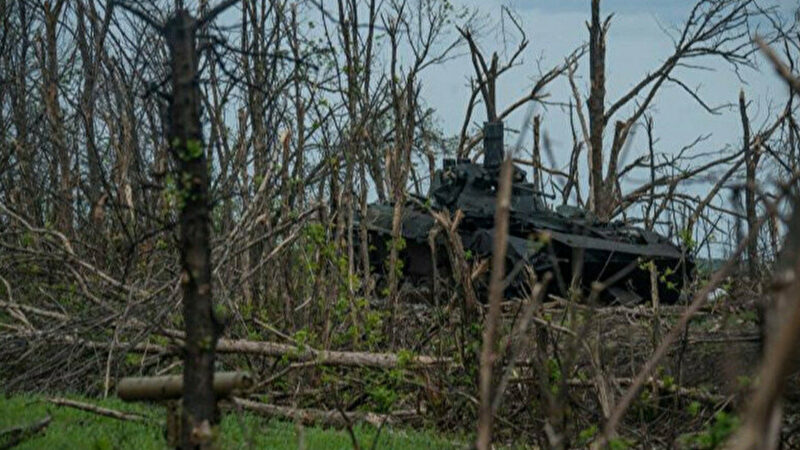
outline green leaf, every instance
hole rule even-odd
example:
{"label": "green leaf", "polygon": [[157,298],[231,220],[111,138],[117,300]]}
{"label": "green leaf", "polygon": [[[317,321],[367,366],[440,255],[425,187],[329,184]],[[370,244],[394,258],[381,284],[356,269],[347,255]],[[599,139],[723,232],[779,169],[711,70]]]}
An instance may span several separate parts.
{"label": "green leaf", "polygon": [[194,139],[189,139],[186,143],[186,149],[187,155],[189,159],[195,159],[200,158],[203,154],[203,149],[201,141]]}

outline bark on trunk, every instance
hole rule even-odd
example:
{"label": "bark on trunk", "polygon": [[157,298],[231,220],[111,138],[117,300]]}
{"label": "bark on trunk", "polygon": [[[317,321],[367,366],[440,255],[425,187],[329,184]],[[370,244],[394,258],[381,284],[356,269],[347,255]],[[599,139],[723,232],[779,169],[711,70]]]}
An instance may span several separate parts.
{"label": "bark on trunk", "polygon": [[[533,173],[533,183],[536,189],[540,192],[544,191],[543,187],[541,154],[540,139],[541,116],[535,115],[533,123],[533,132],[534,138],[532,159],[535,166]],[[534,194],[537,201],[539,200],[538,194]]]}
{"label": "bark on trunk", "polygon": [[604,106],[605,94],[605,31],[600,16],[600,0],[592,0],[589,49],[590,55],[590,75],[591,83],[590,96],[588,101],[590,132],[589,164],[590,182],[590,207],[596,214],[603,209],[605,198],[605,190],[603,184],[603,136],[605,125],[605,110]]}
{"label": "bark on trunk", "polygon": [[213,384],[214,353],[219,330],[212,311],[209,234],[208,174],[200,120],[200,93],[197,76],[198,63],[195,35],[195,19],[185,10],[178,10],[166,25],[165,33],[170,52],[173,90],[169,110],[170,130],[168,140],[178,164],[181,199],[180,224],[183,297],[183,313],[186,332],[186,340],[184,352],[183,397],[181,448],[211,448],[213,433],[210,428],[218,421]]}
{"label": "bark on trunk", "polygon": [[59,230],[68,236],[72,234],[73,207],[72,202],[72,173],[71,156],[66,144],[62,113],[58,94],[59,88],[57,28],[60,16],[63,11],[64,2],[60,1],[53,5],[46,3],[45,14],[44,63],[44,83],[45,106],[48,128],[48,136],[51,147],[55,153],[57,169],[53,174],[58,178],[57,187],[58,195],[55,202],[55,221]]}
{"label": "bark on trunk", "polygon": [[97,18],[92,16],[95,11],[92,5],[91,15],[87,10],[83,1],[78,1],[77,6],[77,39],[83,67],[84,75],[83,86],[80,99],[80,106],[81,118],[86,138],[86,151],[89,175],[88,182],[85,187],[90,205],[96,205],[101,195],[101,162],[95,138],[95,89],[100,61],[100,57],[98,53],[101,49],[102,41],[106,29],[105,25],[99,39],[96,35],[94,42],[90,43],[88,35],[87,23]]}
{"label": "bark on trunk", "polygon": [[[745,203],[745,210],[748,227],[748,231],[751,231],[756,225],[758,221],[756,215],[756,201],[755,194],[756,182],[755,175],[758,156],[754,153],[755,149],[751,146],[750,139],[749,119],[747,113],[745,95],[742,89],[739,98],[739,105],[741,118],[743,129],[743,137],[744,155],[746,170]],[[748,243],[747,251],[748,267],[749,274],[752,280],[755,280],[757,276],[758,262],[757,245],[758,247],[758,233]]]}
{"label": "bark on trunk", "polygon": [[[35,154],[32,136],[30,136],[28,102],[29,89],[27,84],[28,74],[28,63],[30,43],[28,31],[20,33],[19,53],[15,55],[5,55],[8,59],[8,63],[14,64],[17,68],[15,72],[14,85],[10,92],[14,127],[16,131],[15,147],[14,151],[19,157],[20,170],[19,187],[21,192],[20,199],[21,204],[28,215],[28,220],[39,226],[43,224],[41,209],[42,204],[40,190],[36,187],[35,164]],[[28,15],[26,2],[19,2],[17,9],[18,18],[21,29],[28,30],[31,21]]]}

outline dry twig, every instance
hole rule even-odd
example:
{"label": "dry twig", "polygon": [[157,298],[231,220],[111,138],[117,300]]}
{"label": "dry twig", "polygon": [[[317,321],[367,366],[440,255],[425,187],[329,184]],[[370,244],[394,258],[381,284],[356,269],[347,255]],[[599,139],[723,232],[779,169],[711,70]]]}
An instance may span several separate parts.
{"label": "dry twig", "polygon": [[151,419],[135,413],[130,413],[102,407],[87,403],[59,397],[48,398],[49,402],[59,406],[69,407],[111,418],[119,420],[137,422],[149,422]]}

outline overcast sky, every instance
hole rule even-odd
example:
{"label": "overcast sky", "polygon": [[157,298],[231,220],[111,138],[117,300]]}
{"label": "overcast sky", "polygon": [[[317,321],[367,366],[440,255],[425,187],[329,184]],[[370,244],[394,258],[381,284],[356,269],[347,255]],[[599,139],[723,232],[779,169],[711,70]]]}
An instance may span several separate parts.
{"label": "overcast sky", "polygon": [[[679,87],[666,84],[651,104],[649,112],[654,118],[657,152],[674,153],[704,135],[711,136],[692,150],[692,154],[717,154],[741,147],[742,130],[737,106],[739,91],[743,89],[749,102],[748,110],[753,128],[759,129],[782,108],[787,97],[787,89],[760,55],[756,57],[761,69],[745,69],[737,76],[726,62],[710,59],[692,62],[705,64],[710,70],[676,69],[673,73],[712,106],[730,104],[735,106],[720,111],[719,115],[710,115]],[[530,42],[518,66],[502,76],[497,87],[497,106],[500,111],[526,93],[541,73],[560,63],[575,49],[589,39],[585,24],[590,14],[590,0],[449,0],[458,8],[478,9],[485,23],[499,23],[503,5],[513,10],[519,19]],[[682,26],[696,0],[602,0],[602,15],[614,14],[607,38],[606,63],[606,105],[610,105],[651,71],[656,69],[673,51],[672,42],[665,32]],[[474,71],[469,56],[462,56],[428,68],[418,79],[422,84],[424,102],[436,110],[437,125],[448,136],[458,135],[462,124],[470,93],[468,82]],[[549,140],[558,165],[563,167],[567,163],[572,144],[568,114],[559,106],[537,107],[535,112],[543,117],[542,130]],[[506,48],[498,30],[483,33],[478,42],[487,58],[494,52],[513,51],[516,42],[509,42]],[[563,77],[550,84],[548,101],[569,102],[571,94],[567,79]],[[511,130],[522,129],[527,111],[521,108],[506,121],[506,145],[513,145],[517,139]],[[786,20],[793,20],[798,0],[758,0],[761,5],[777,5]],[[647,151],[644,131],[638,131],[631,140],[628,162]],[[585,103],[588,92],[588,54],[581,61],[576,76]],[[622,181],[623,191],[643,183],[648,174],[634,172]],[[684,188],[699,195],[707,190],[708,180],[698,179]],[[473,115],[473,125],[480,126],[486,116],[480,104]],[[531,133],[528,128],[521,147],[524,158],[530,151]],[[309,6],[307,20],[318,22],[321,16],[316,6]],[[581,174],[584,198],[586,194],[586,166],[582,158]],[[237,22],[240,13],[231,10],[222,21]],[[623,109],[613,120],[626,118],[631,109]],[[453,26],[449,31],[449,40],[457,37]],[[607,130],[606,138],[611,140],[612,126]],[[383,64],[387,63],[389,55],[382,54]],[[322,28],[318,27],[309,33],[321,33]],[[385,40],[379,47],[386,53]],[[512,29],[506,21],[506,30]]]}
{"label": "overcast sky", "polygon": [[[502,77],[498,87],[498,110],[502,109],[524,93],[539,74],[539,66],[545,70],[563,61],[564,57],[589,38],[585,23],[589,17],[589,1],[567,0],[452,0],[455,5],[478,9],[491,20],[497,21],[501,15],[501,6],[508,6],[518,14],[530,42],[521,65]],[[604,0],[602,6],[603,14],[614,13],[607,39],[607,106],[662,62],[672,52],[672,43],[663,30],[682,25],[689,12],[694,0],[664,0],[654,1]],[[716,152],[730,145],[740,145],[741,126],[737,108],[729,109],[716,116],[710,115],[677,86],[665,86],[651,107],[658,139],[657,151],[673,152],[695,140],[700,135],[711,134],[710,138],[697,148],[696,152]],[[768,111],[781,107],[786,98],[786,89],[765,63],[762,71],[744,70],[741,81],[727,64],[707,59],[706,65],[714,71],[679,71],[682,80],[690,87],[696,88],[709,105],[737,104],[740,88],[751,102],[749,110],[754,128],[760,126],[767,117]],[[422,78],[425,99],[439,112],[440,125],[447,134],[457,134],[461,125],[469,94],[466,82],[473,72],[469,58],[463,57],[430,69]],[[548,134],[557,157],[565,155],[572,147],[567,115],[557,107],[536,110],[544,117],[543,130]],[[567,101],[570,97],[569,85],[565,77],[550,85],[551,100]],[[494,50],[502,52],[504,43],[494,34],[488,34],[479,42],[487,56]],[[585,56],[577,73],[579,86],[588,94],[588,56]],[[520,128],[525,116],[525,110],[506,121],[507,127]],[[631,150],[630,159],[645,150],[641,131]],[[796,2],[782,1],[779,5],[789,18]],[[476,117],[476,123],[485,119],[481,106]],[[506,143],[513,143],[515,139],[507,134]]]}

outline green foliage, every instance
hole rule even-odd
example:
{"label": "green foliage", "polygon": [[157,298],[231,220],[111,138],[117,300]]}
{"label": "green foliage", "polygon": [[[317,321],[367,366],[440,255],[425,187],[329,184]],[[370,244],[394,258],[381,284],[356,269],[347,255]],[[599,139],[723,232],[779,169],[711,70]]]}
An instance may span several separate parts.
{"label": "green foliage", "polygon": [[140,365],[143,359],[142,355],[133,353],[127,353],[125,356],[125,363],[131,366],[135,367]]}
{"label": "green foliage", "polygon": [[559,364],[557,360],[553,358],[549,358],[547,362],[548,375],[551,393],[558,396],[561,380],[562,382],[562,372]]}
{"label": "green foliage", "polygon": [[692,401],[687,407],[687,411],[691,417],[697,417],[700,411],[702,406],[700,402],[696,401]]}
{"label": "green foliage", "polygon": [[204,152],[202,142],[196,139],[188,139],[183,146],[180,139],[176,137],[172,140],[171,145],[176,152],[181,160],[189,161],[201,158]]}
{"label": "green foliage", "polygon": [[620,437],[616,437],[618,438],[613,438],[609,440],[608,444],[608,448],[612,450],[625,450],[633,447],[634,443],[633,441]]}
{"label": "green foliage", "polygon": [[680,440],[683,445],[690,446],[702,450],[711,450],[721,448],[729,436],[738,428],[739,424],[738,418],[723,411],[719,411],[714,416],[713,420],[702,432],[694,434],[681,436]]}
{"label": "green foliage", "polygon": [[158,239],[154,247],[158,250],[163,250],[161,251],[168,249],[169,247],[167,240],[163,238],[159,238],[161,239]]}
{"label": "green foliage", "polygon": [[193,139],[189,139],[186,143],[186,153],[189,159],[195,159],[200,158],[203,154],[203,150],[202,143],[198,140]]}
{"label": "green foliage", "polygon": [[661,380],[663,384],[663,389],[668,390],[675,386],[675,381],[673,376],[668,375],[664,375],[661,379]]}
{"label": "green foliage", "polygon": [[397,354],[398,358],[398,368],[404,368],[408,367],[413,360],[415,356],[414,352],[410,350],[405,349],[401,349]]}
{"label": "green foliage", "polygon": [[256,189],[261,185],[264,180],[264,176],[260,174],[256,174],[253,178],[253,183],[256,188]]}
{"label": "green foliage", "polygon": [[366,344],[369,349],[380,343],[384,336],[382,332],[383,318],[385,314],[380,311],[369,311],[365,313],[364,326],[366,336]]}
{"label": "green foliage", "polygon": [[402,237],[397,237],[399,238],[393,239],[393,241],[395,246],[398,252],[401,251],[405,250],[407,246],[407,244],[406,240]]}
{"label": "green foliage", "polygon": [[[335,295],[331,319],[333,323],[342,324],[342,332],[334,333],[332,342],[336,346],[349,346],[354,349],[362,349],[373,350],[381,345],[385,340],[383,329],[384,319],[388,312],[381,310],[373,310],[367,299],[362,295],[358,295],[362,288],[363,281],[356,272],[350,273],[350,262],[346,249],[342,248],[330,237],[332,229],[322,223],[307,223],[304,228],[301,241],[298,245],[302,250],[297,253],[303,255],[298,259],[299,269],[306,273],[312,273],[314,277],[329,280],[328,288],[334,287],[334,292],[327,291],[325,296],[318,292],[309,293],[321,302],[320,309],[324,310],[330,307],[328,293]],[[404,246],[404,240],[397,245]]]}
{"label": "green foliage", "polygon": [[377,411],[383,413],[390,412],[398,397],[398,395],[396,391],[388,387],[382,385],[378,385],[372,387],[368,392],[370,399],[374,402]]}
{"label": "green foliage", "polygon": [[231,313],[227,306],[217,301],[214,306],[214,316],[218,322],[222,323],[226,323],[230,319]]}
{"label": "green foliage", "polygon": [[688,252],[694,249],[697,243],[694,241],[692,229],[682,229],[679,236],[682,243]]}
{"label": "green foliage", "polygon": [[580,431],[576,444],[579,446],[585,446],[589,444],[593,440],[596,435],[598,431],[598,427],[595,423],[589,427]]}
{"label": "green foliage", "polygon": [[26,232],[22,234],[20,242],[23,247],[28,247],[32,245],[34,241],[34,237],[32,233],[28,231],[26,231]]}
{"label": "green foliage", "polygon": [[186,201],[190,199],[192,186],[190,173],[182,173],[178,182],[173,175],[167,175],[165,179],[165,186],[162,192],[162,201],[165,208],[160,212],[164,217],[168,216],[174,209],[182,210],[186,206]]}
{"label": "green foliage", "polygon": [[678,284],[671,280],[670,276],[671,277],[676,273],[674,269],[670,267],[666,267],[663,271],[659,276],[659,281],[667,287],[667,289],[675,291],[678,290]]}
{"label": "green foliage", "polygon": [[297,346],[299,352],[303,352],[306,351],[307,345],[309,342],[312,335],[306,328],[302,328],[304,329],[299,330],[294,334],[293,338]]}
{"label": "green foliage", "polygon": [[[407,248],[407,243],[405,239],[401,236],[395,239],[388,239],[386,242],[386,248],[391,251],[392,250],[396,250],[398,254]],[[394,274],[398,279],[402,278],[403,274],[404,266],[404,261],[399,257],[395,264],[394,269]],[[387,255],[385,263],[386,267],[391,267],[391,253]],[[389,295],[388,291],[383,295]]]}

